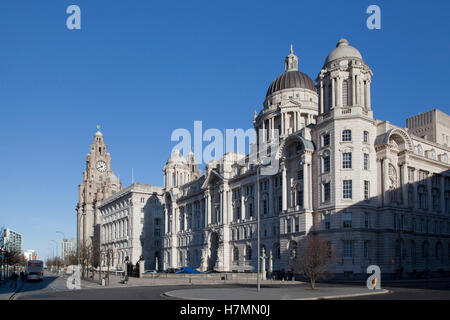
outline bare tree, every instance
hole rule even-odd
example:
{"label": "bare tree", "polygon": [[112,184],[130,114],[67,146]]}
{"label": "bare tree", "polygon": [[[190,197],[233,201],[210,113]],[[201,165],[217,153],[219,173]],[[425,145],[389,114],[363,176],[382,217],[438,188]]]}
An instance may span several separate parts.
{"label": "bare tree", "polygon": [[85,278],[85,273],[88,267],[93,265],[92,264],[92,251],[91,244],[80,244],[79,250],[81,269],[82,267],[82,277]]}
{"label": "bare tree", "polygon": [[104,250],[104,254],[105,260],[107,267],[107,274],[108,284],[109,286],[110,272],[110,266],[112,266],[112,263],[114,259],[114,252],[112,248],[108,248]]}
{"label": "bare tree", "polygon": [[311,289],[315,289],[315,285],[317,280],[325,279],[329,277],[329,273],[327,270],[334,260],[331,245],[327,240],[323,239],[316,235],[309,235],[300,243],[299,252],[294,259],[292,263],[292,266],[294,270],[301,273],[310,280]]}

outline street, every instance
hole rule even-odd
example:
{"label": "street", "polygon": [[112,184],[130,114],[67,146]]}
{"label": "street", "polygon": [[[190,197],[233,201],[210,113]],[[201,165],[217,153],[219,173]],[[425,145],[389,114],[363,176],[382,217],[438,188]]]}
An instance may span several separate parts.
{"label": "street", "polygon": [[[26,282],[18,294],[16,294],[15,299],[20,300],[51,300],[55,299],[60,300],[172,300],[177,299],[165,296],[164,293],[172,291],[190,289],[202,289],[206,288],[211,289],[247,289],[255,287],[249,284],[235,285],[225,285],[221,284],[213,285],[158,285],[152,286],[148,285],[127,287],[101,287],[95,284],[83,282],[81,290],[69,290],[66,285],[66,279],[46,272],[43,282]],[[372,300],[450,300],[450,279],[432,279],[428,281],[391,282],[391,283],[386,282],[382,287],[391,293],[376,295],[346,298],[353,300],[367,299]],[[328,291],[339,290],[344,293],[357,286],[363,287],[366,284],[330,284],[318,284],[318,288],[317,292],[323,294]],[[305,290],[309,290],[307,284],[301,283],[294,286],[290,285],[291,289]],[[261,291],[264,294],[264,289],[287,288],[282,285],[263,285]]]}

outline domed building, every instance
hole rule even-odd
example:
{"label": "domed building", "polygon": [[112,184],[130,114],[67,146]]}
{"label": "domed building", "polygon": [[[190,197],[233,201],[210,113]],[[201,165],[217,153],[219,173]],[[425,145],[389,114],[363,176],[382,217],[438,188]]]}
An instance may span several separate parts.
{"label": "domed building", "polygon": [[[162,241],[161,246],[143,253],[150,269],[159,266],[164,269],[190,267],[205,271],[245,273],[256,272],[260,255],[262,268],[270,276],[293,268],[293,261],[305,253],[300,250],[307,239],[314,234],[326,240],[334,258],[328,270],[337,278],[367,278],[366,271],[369,265],[380,265],[384,280],[390,276],[411,276],[425,272],[450,271],[450,117],[437,109],[408,118],[404,128],[373,117],[371,84],[373,73],[360,51],[342,38],[327,56],[315,79],[302,72],[292,46],[284,62],[284,71],[269,84],[260,112],[254,112],[252,126],[259,133],[250,154],[231,152],[206,164],[204,175],[200,171],[192,153],[185,155],[175,150],[163,168],[164,184],[158,197],[161,202],[161,237],[153,237],[152,229],[145,229],[147,241]],[[260,247],[258,245],[258,216],[259,220]]]}
{"label": "domed building", "polygon": [[[168,169],[174,154],[165,166],[165,191],[170,197],[170,204],[165,207],[165,221],[170,221],[170,227],[166,227],[163,245],[165,268],[189,266],[205,271],[212,270],[227,272],[256,272],[258,255],[265,255],[263,266],[269,274],[291,269],[293,260],[298,255],[303,242],[308,235],[319,235],[327,240],[337,259],[329,268],[336,277],[366,277],[366,268],[370,265],[379,265],[384,275],[400,273],[408,274],[425,270],[449,270],[450,256],[444,256],[443,247],[450,249],[450,167],[448,161],[449,145],[414,136],[410,131],[419,132],[421,127],[433,124],[432,117],[426,114],[408,119],[408,128],[398,127],[388,122],[374,119],[371,98],[371,84],[373,73],[360,52],[345,39],[341,39],[327,56],[315,82],[307,75],[299,70],[299,60],[292,47],[284,62],[285,70],[271,82],[267,90],[262,110],[254,115],[253,127],[264,134],[257,136],[258,146],[266,144],[277,148],[267,153],[275,155],[276,171],[257,177],[258,164],[251,162],[251,155],[226,154],[222,160],[207,164],[205,175],[197,178],[192,177],[184,184],[173,187],[167,180],[177,180]],[[261,254],[257,252],[257,223],[258,209],[260,218]],[[440,135],[449,136],[449,128],[437,127]],[[450,125],[448,115],[438,113]],[[425,156],[424,146],[431,152],[429,157]],[[434,229],[432,240],[427,236]],[[419,144],[421,153],[416,151]]]}

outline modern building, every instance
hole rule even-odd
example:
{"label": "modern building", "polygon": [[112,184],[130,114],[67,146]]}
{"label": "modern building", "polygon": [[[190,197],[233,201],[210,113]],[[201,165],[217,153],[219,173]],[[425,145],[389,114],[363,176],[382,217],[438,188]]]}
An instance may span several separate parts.
{"label": "modern building", "polygon": [[72,238],[68,239],[64,238],[61,244],[61,255],[62,259],[66,264],[67,262],[67,257],[72,254],[76,254],[77,252],[77,240],[76,238]]}
{"label": "modern building", "polygon": [[126,261],[135,265],[139,260],[144,259],[146,269],[162,269],[162,256],[163,210],[161,202],[162,191],[160,187],[137,183],[133,183],[130,187],[123,189],[101,202],[98,206],[101,218],[101,255],[102,267],[107,267],[109,259],[110,268],[119,268],[123,267]]}
{"label": "modern building", "polygon": [[2,233],[3,234],[2,245],[5,250],[9,252],[15,252],[22,253],[23,251],[23,235],[13,230],[6,228],[5,228]]}
{"label": "modern building", "polygon": [[[450,270],[450,165],[448,161],[450,150],[447,141],[450,131],[447,114],[436,110],[408,119],[408,128],[402,128],[385,121],[374,119],[371,95],[372,71],[358,50],[342,39],[326,58],[315,82],[298,68],[298,57],[291,51],[285,60],[285,71],[272,82],[267,91],[262,110],[253,119],[254,128],[266,132],[257,141],[270,143],[276,139],[278,130],[281,144],[275,153],[280,165],[273,176],[261,176],[257,186],[257,166],[249,161],[246,154],[228,153],[220,160],[207,164],[204,176],[195,171],[195,161],[189,154],[188,159],[176,152],[172,155],[164,168],[164,194],[163,198],[165,227],[163,247],[165,268],[189,266],[205,270],[255,272],[259,255],[266,254],[268,264],[274,270],[289,269],[301,243],[307,234],[316,234],[327,239],[336,257],[330,271],[340,275],[365,274],[368,265],[378,264],[384,274]],[[259,207],[261,221],[261,254],[257,253],[257,211]],[[419,131],[426,126],[427,132]]]}
{"label": "modern building", "polygon": [[101,221],[98,206],[100,202],[117,192],[121,189],[121,182],[114,174],[111,168],[111,156],[103,139],[103,135],[100,131],[100,126],[94,137],[94,140],[90,148],[90,152],[86,157],[86,166],[83,175],[83,183],[79,185],[78,203],[76,207],[77,217],[77,242],[79,246],[86,246],[93,243],[97,248],[99,246],[100,232],[99,230]]}

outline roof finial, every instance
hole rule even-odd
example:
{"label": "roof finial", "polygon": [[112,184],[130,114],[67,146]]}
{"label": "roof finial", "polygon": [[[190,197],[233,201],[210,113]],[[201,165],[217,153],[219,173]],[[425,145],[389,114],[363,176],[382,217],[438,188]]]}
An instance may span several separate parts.
{"label": "roof finial", "polygon": [[293,54],[293,46],[291,43],[290,48],[290,54]]}
{"label": "roof finial", "polygon": [[97,130],[100,131],[101,127],[101,125],[99,123],[97,126]]}

